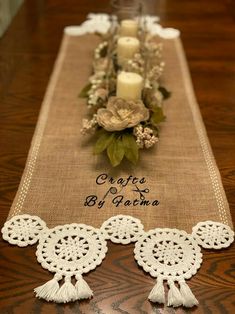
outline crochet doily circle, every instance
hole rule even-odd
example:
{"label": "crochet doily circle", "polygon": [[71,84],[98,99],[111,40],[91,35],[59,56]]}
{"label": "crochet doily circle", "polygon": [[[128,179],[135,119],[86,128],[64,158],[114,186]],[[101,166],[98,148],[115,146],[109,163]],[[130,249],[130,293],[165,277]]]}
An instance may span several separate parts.
{"label": "crochet doily circle", "polygon": [[37,242],[40,235],[42,231],[46,230],[46,223],[41,219],[37,216],[33,216],[26,214],[22,214],[24,215],[18,215],[13,217],[9,220],[5,222],[4,226],[2,229],[2,233],[3,239],[7,241],[11,244],[17,245],[20,247],[24,247],[28,245],[31,245]]}
{"label": "crochet doily circle", "polygon": [[107,251],[107,245],[105,240],[99,229],[94,228],[83,224],[66,224],[68,225],[58,226],[49,230],[40,239],[36,254],[38,262],[41,263],[42,267],[52,272],[60,273],[63,275],[72,275],[85,273],[96,268],[97,265],[100,265]]}
{"label": "crochet doily circle", "polygon": [[137,262],[145,271],[150,273],[154,277],[160,276],[164,279],[171,279],[177,281],[181,279],[189,279],[195,274],[200,267],[202,260],[202,256],[200,248],[195,240],[188,234],[186,232],[175,229],[154,229],[144,234],[135,245],[135,258]]}
{"label": "crochet doily circle", "polygon": [[115,243],[128,244],[137,241],[140,236],[143,232],[143,226],[140,221],[140,220],[131,216],[125,215],[118,215],[110,218],[103,223],[101,228],[101,232],[104,234],[105,238],[110,240]]}
{"label": "crochet doily circle", "polygon": [[229,226],[226,225],[222,223],[210,221],[203,221],[205,222],[200,222],[195,226],[192,229],[192,236],[195,238],[199,245],[200,245],[204,248],[211,249],[219,249],[228,247],[233,241],[234,239],[234,233]]}

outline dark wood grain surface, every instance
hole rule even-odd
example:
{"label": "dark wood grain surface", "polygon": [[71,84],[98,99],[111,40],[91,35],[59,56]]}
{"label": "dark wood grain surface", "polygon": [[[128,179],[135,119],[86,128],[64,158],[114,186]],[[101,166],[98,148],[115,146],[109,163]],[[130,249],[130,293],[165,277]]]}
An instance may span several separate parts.
{"label": "dark wood grain surface", "polygon": [[[0,188],[0,223],[1,227],[6,218],[20,181],[31,140],[37,120],[40,107],[61,39],[63,28],[67,25],[81,24],[88,12],[109,12],[108,1],[82,0],[26,0],[7,32],[0,41],[0,165],[1,169]],[[153,1],[144,1],[148,13],[160,15],[163,26],[171,26],[180,29],[197,97],[215,157],[219,168],[234,220],[235,220],[235,2],[227,0],[206,1],[202,0],[165,0]],[[0,314],[57,313],[97,313],[101,314],[124,313],[175,313],[173,309],[150,304],[146,299],[154,283],[153,279],[138,268],[133,258],[133,245],[124,246],[109,244],[109,253],[100,267],[86,276],[86,279],[95,291],[95,296],[90,302],[86,301],[63,305],[49,304],[33,297],[33,288],[50,279],[51,275],[36,262],[35,247],[22,249],[11,246],[1,240],[0,247]],[[204,262],[199,272],[189,283],[200,302],[199,308],[187,310],[177,309],[176,313],[206,313],[210,314],[221,313],[235,313],[235,245],[221,252],[204,252]]]}

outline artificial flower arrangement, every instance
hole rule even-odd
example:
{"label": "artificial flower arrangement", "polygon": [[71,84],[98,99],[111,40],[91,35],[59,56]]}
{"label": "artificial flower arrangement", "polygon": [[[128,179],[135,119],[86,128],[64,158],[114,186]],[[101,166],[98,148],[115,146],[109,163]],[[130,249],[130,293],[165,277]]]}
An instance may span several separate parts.
{"label": "artificial flower arrangement", "polygon": [[[139,36],[141,39],[138,47],[138,51],[134,52],[131,57],[119,59],[119,52],[118,48],[120,36],[112,34],[107,35],[108,40],[103,40],[95,50],[94,55],[92,74],[89,79],[89,83],[84,87],[79,96],[87,98],[87,103],[90,114],[90,119],[83,119],[83,123],[81,131],[82,134],[94,134],[97,138],[94,148],[95,155],[106,152],[112,166],[117,166],[125,158],[135,165],[139,158],[139,151],[144,148],[148,149],[156,144],[159,138],[159,124],[165,120],[162,106],[164,99],[168,98],[170,94],[165,87],[160,84],[160,80],[164,67],[164,63],[162,60],[162,44],[156,42],[156,37],[155,39],[142,31]],[[136,77],[141,79],[140,95],[135,96],[131,95],[131,86],[134,84],[132,79]],[[128,75],[130,78],[126,86],[121,86],[121,78],[128,80]]]}

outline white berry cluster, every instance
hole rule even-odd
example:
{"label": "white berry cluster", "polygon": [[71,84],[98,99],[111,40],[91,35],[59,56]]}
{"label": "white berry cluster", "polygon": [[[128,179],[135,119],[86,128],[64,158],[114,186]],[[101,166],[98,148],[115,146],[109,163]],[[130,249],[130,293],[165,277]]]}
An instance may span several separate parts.
{"label": "white berry cluster", "polygon": [[94,91],[94,94],[90,94],[88,98],[88,108],[92,109],[91,108],[91,107],[96,105],[98,100],[98,96]]}
{"label": "white berry cluster", "polygon": [[139,148],[143,149],[144,148],[149,148],[155,145],[158,141],[158,138],[155,134],[154,136],[154,131],[149,127],[145,127],[140,124],[134,128],[133,134],[134,134],[136,138],[136,142]]}
{"label": "white berry cluster", "polygon": [[106,41],[102,42],[97,46],[97,48],[95,50],[94,55],[95,59],[99,59],[101,57],[100,54],[100,53],[102,50],[103,49],[108,46],[108,42]]}
{"label": "white berry cluster", "polygon": [[127,61],[126,69],[125,70],[130,72],[134,72],[139,74],[143,74],[144,70],[144,61],[140,53],[136,53],[133,58]]}
{"label": "white berry cluster", "polygon": [[150,81],[157,81],[160,77],[162,74],[164,70],[165,64],[164,62],[160,62],[159,64],[154,66],[148,73],[147,76]]}
{"label": "white berry cluster", "polygon": [[92,106],[96,105],[98,99],[98,95],[96,95],[96,90],[102,85],[104,81],[105,73],[104,71],[100,71],[98,72],[97,72],[89,78],[90,84],[91,82],[91,87],[88,92],[88,107],[92,107]]}
{"label": "white berry cluster", "polygon": [[89,81],[91,84],[93,88],[94,89],[95,89],[103,82],[105,75],[105,71],[97,71],[94,75],[90,76]]}
{"label": "white berry cluster", "polygon": [[82,125],[81,134],[86,135],[84,134],[90,133],[94,133],[97,126],[97,116],[98,115],[94,114],[91,120],[85,119],[82,120]]}
{"label": "white berry cluster", "polygon": [[162,47],[163,49],[162,43],[148,42],[146,43],[146,47],[150,54],[156,59],[156,58],[161,59],[162,57]]}

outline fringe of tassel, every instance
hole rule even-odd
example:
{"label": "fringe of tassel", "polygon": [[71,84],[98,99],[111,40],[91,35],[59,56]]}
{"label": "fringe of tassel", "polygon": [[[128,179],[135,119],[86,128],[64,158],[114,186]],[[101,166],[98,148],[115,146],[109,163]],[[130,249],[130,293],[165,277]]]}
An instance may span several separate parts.
{"label": "fringe of tassel", "polygon": [[[36,292],[36,297],[43,299],[49,302],[52,301],[58,303],[65,303],[85,299],[89,299],[93,296],[93,292],[87,283],[83,278],[81,274],[76,274],[75,277],[76,281],[75,286],[71,280],[71,276],[67,275],[64,278],[64,281],[60,287],[59,283],[63,278],[62,274],[55,274],[53,279],[45,283],[45,284],[34,289],[35,294]],[[180,280],[178,283],[180,288],[178,289],[173,280],[168,279],[167,284],[168,282],[169,289],[168,293],[167,306],[177,307],[182,305],[189,308],[199,304],[185,280]],[[148,297],[150,301],[162,304],[166,303],[165,293],[164,286],[164,281],[163,277],[159,276],[155,285],[151,291]]]}
{"label": "fringe of tassel", "polygon": [[76,279],[76,283],[74,286],[71,280],[71,276],[67,275],[64,279],[64,283],[60,286],[59,283],[63,278],[63,276],[59,274],[55,274],[53,279],[45,283],[45,284],[34,289],[35,294],[36,292],[36,297],[43,299],[49,302],[52,301],[58,303],[65,303],[73,301],[91,298],[93,296],[93,292],[87,283],[83,278],[81,274],[76,274],[75,279]]}
{"label": "fringe of tassel", "polygon": [[[168,295],[167,306],[170,306],[177,307],[182,305],[186,307],[190,308],[196,305],[198,305],[198,301],[185,281],[186,280],[181,280],[178,282],[180,287],[180,289],[176,286],[173,280],[168,280],[168,284],[169,288]],[[157,282],[151,291],[148,297],[148,299],[152,302],[160,303],[161,304],[165,304],[165,298],[164,281],[163,279],[160,275],[157,280]]]}

